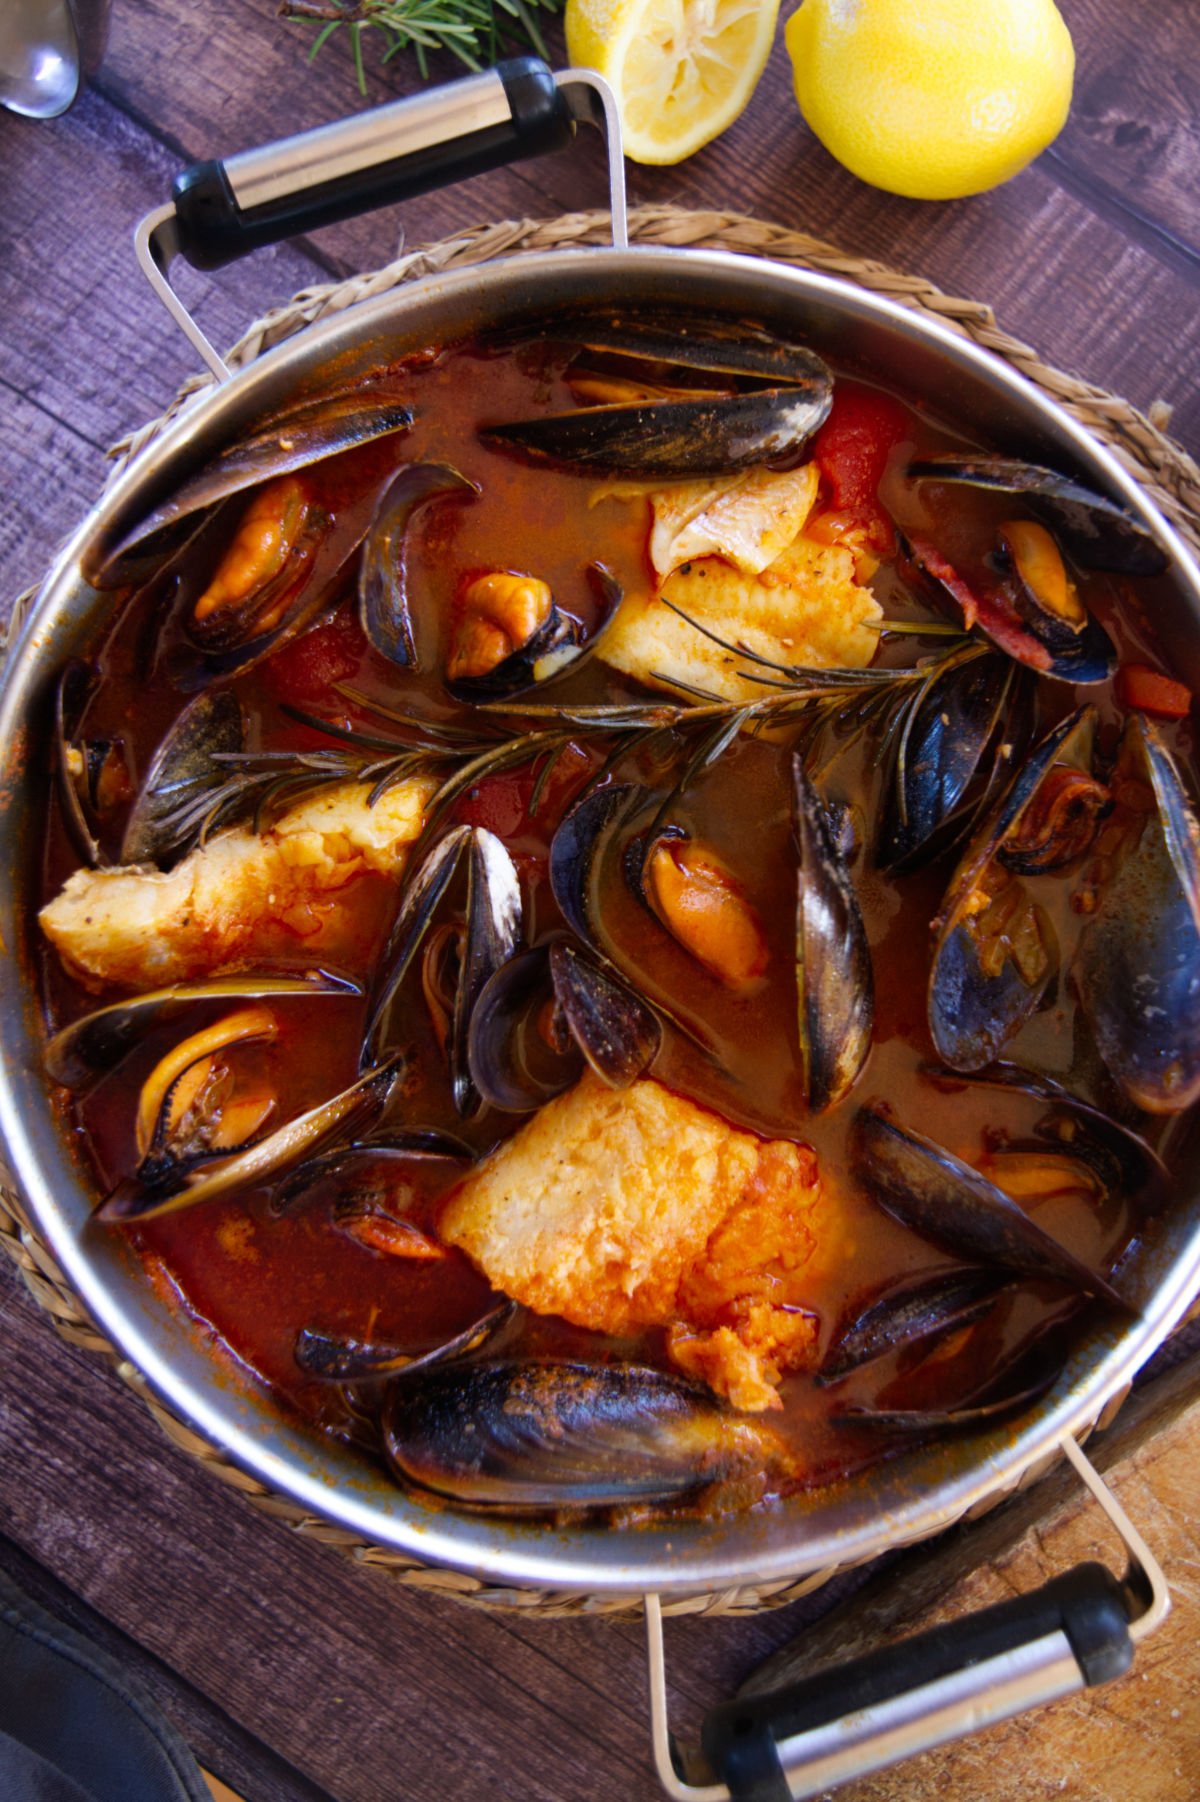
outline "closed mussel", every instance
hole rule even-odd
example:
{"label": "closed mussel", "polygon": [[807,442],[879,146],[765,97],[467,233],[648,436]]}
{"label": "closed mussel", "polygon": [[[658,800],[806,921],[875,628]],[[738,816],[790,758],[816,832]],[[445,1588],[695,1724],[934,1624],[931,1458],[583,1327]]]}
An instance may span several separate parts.
{"label": "closed mussel", "polygon": [[871,959],[865,928],[849,870],[829,828],[823,805],[806,773],[800,756],[793,758],[794,822],[799,861],[796,925],[796,970],[800,1047],[809,1105],[816,1113],[837,1105],[855,1084],[870,1050],[874,1019],[874,992]]}
{"label": "closed mussel", "polygon": [[575,1363],[493,1359],[460,1366],[449,1365],[402,1377],[390,1391],[384,1415],[384,1442],[389,1463],[403,1482],[464,1504],[514,1512],[587,1509],[669,1501],[760,1470],[779,1449],[776,1437],[760,1425],[729,1413],[705,1390],[649,1367],[617,1363],[594,1367]]}
{"label": "closed mussel", "polygon": [[485,428],[481,434],[485,441],[529,459],[577,469],[660,476],[725,473],[795,452],[820,427],[831,406],[832,382],[828,368],[808,347],[787,343],[758,328],[684,317],[667,327],[653,318],[629,315],[571,325],[571,339],[582,347],[565,374],[576,397],[600,403],[571,411]]}

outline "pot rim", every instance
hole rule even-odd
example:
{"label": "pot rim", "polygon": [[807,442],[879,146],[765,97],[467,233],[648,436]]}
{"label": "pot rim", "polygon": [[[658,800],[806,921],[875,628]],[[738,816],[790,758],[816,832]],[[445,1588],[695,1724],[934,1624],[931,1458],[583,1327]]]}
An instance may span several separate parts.
{"label": "pot rim", "polygon": [[[1147,1270],[1148,1310],[1124,1328],[1096,1330],[1079,1343],[1058,1383],[1020,1423],[922,1450],[820,1491],[712,1522],[668,1521],[629,1532],[506,1521],[414,1503],[392,1487],[384,1507],[377,1472],[365,1482],[360,1461],[277,1418],[256,1395],[233,1395],[224,1374],[198,1382],[189,1371],[180,1333],[196,1328],[175,1318],[170,1332],[119,1292],[121,1258],[59,1200],[46,1168],[78,1187],[84,1178],[51,1114],[33,1053],[40,1040],[40,1003],[15,955],[23,933],[5,889],[12,930],[3,933],[8,980],[21,982],[24,1007],[3,1012],[4,1081],[0,1084],[0,1138],[33,1217],[65,1275],[100,1328],[141,1371],[159,1398],[245,1471],[313,1512],[417,1560],[509,1586],[621,1596],[652,1590],[673,1597],[741,1585],[770,1585],[819,1569],[863,1562],[894,1546],[935,1532],[990,1496],[1010,1490],[1068,1434],[1084,1432],[1182,1316],[1200,1280],[1200,1215],[1162,1270]],[[1017,372],[937,320],[831,277],[729,252],[644,247],[543,252],[442,273],[351,306],[290,337],[187,406],[106,489],[58,555],[10,655],[0,696],[1,794],[4,833],[27,737],[25,718],[43,663],[52,659],[85,544],[172,459],[184,456],[205,430],[223,428],[326,351],[367,344],[384,324],[404,332],[406,314],[478,302],[481,320],[493,315],[498,297],[513,313],[537,311],[537,296],[556,280],[588,290],[600,279],[659,280],[667,289],[697,274],[760,312],[799,304],[879,327],[940,355],[1011,405],[1015,429],[1065,443],[1078,462],[1137,512],[1167,549],[1200,634],[1200,570],[1176,533],[1110,451]],[[805,1524],[841,1499],[854,1501],[847,1527],[806,1535]]]}

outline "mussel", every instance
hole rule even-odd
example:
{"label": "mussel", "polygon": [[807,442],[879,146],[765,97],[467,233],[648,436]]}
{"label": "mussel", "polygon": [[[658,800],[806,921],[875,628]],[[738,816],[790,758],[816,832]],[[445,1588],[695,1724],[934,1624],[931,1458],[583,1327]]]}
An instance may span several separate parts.
{"label": "mussel", "polygon": [[793,756],[794,822],[799,861],[796,938],[799,1038],[809,1107],[816,1113],[838,1105],[856,1082],[870,1050],[874,1021],[874,992],[871,959],[863,920],[849,871],[828,827],[823,806],[804,768],[802,757]]}
{"label": "mussel", "polygon": [[631,885],[668,931],[707,972],[733,991],[751,991],[759,986],[769,963],[769,948],[763,924],[739,882],[712,850],[677,825],[668,825],[633,842],[627,855],[627,871]]}
{"label": "mussel", "polygon": [[129,553],[135,550],[149,554],[178,548],[178,537],[171,529],[270,479],[286,476],[334,455],[411,427],[413,412],[384,381],[314,396],[253,424],[245,434],[207,460],[192,476],[172,488],[168,498],[141,515],[114,540],[101,543],[92,554],[86,578],[98,587],[117,587],[129,580]]}
{"label": "mussel", "polygon": [[906,473],[910,480],[964,485],[1021,498],[1050,522],[1081,567],[1131,575],[1160,575],[1168,565],[1166,555],[1145,527],[1123,507],[1060,472],[1008,457],[952,452],[911,462]]}
{"label": "mussel", "polygon": [[184,984],[134,995],[84,1015],[59,1031],[49,1042],[44,1053],[44,1065],[51,1079],[76,1092],[112,1069],[141,1042],[147,1032],[196,1004],[258,1001],[262,999],[318,996],[349,997],[361,993],[351,981],[323,973],[302,977],[247,973]]}
{"label": "mussel", "polygon": [[840,1326],[818,1373],[819,1384],[835,1383],[863,1365],[908,1346],[941,1337],[976,1323],[992,1310],[1007,1279],[1006,1273],[966,1268],[904,1282],[896,1290],[882,1296]]}
{"label": "mussel", "polygon": [[471,1164],[475,1155],[471,1148],[454,1136],[432,1129],[409,1129],[384,1135],[376,1135],[323,1152],[293,1169],[271,1190],[270,1211],[276,1217],[323,1198],[360,1197],[373,1196],[392,1187],[389,1179],[396,1171],[401,1182],[406,1164]]}
{"label": "mussel", "polygon": [[984,634],[1010,658],[1041,675],[1078,686],[1106,682],[1116,668],[1116,649],[1109,635],[1083,605],[1052,536],[1034,521],[1010,521],[1000,529],[991,561],[993,573],[967,581],[929,539],[897,531],[902,566],[943,610]]}
{"label": "mussel", "polygon": [[221,817],[223,801],[237,801],[237,785],[230,786],[228,766],[219,761],[222,755],[234,756],[245,747],[245,723],[240,702],[230,690],[211,690],[196,695],[184,708],[156,750],[128,816],[121,846],[122,864],[150,862],[167,869],[187,849],[205,822],[214,823]]}
{"label": "mussel", "polygon": [[536,1109],[576,1082],[586,1062],[610,1087],[628,1087],[651,1065],[661,1045],[662,1031],[656,1015],[604,961],[561,938],[518,955],[500,967],[485,985],[469,1020],[467,1047],[471,1078],[484,1101],[502,1111],[525,1113]]}
{"label": "mussel", "polygon": [[1049,916],[1021,878],[1062,868],[1086,854],[1108,800],[1107,789],[1089,776],[1096,714],[1089,707],[1069,716],[1034,749],[969,847],[950,882],[939,916],[928,990],[928,1022],[939,1056],[954,1069],[972,1071],[990,1063],[1037,1007],[1058,969],[1058,942]]}
{"label": "mussel", "polygon": [[443,1366],[403,1377],[390,1389],[384,1415],[384,1442],[389,1464],[403,1482],[468,1505],[514,1512],[587,1509],[660,1502],[698,1492],[718,1482],[751,1476],[779,1460],[783,1448],[770,1429],[727,1412],[703,1389],[648,1367],[617,1363],[605,1365],[492,1359],[470,1364]]}
{"label": "mussel", "polygon": [[376,650],[391,661],[407,669],[420,667],[409,602],[404,542],[415,510],[434,499],[478,495],[478,486],[451,466],[432,463],[409,465],[401,469],[380,494],[366,532],[358,580],[358,613],[365,635]]}
{"label": "mussel", "polygon": [[600,605],[596,621],[585,638],[580,622],[559,607],[547,582],[512,570],[493,570],[472,578],[459,596],[446,672],[446,688],[456,699],[479,703],[504,701],[574,671],[596,649],[622,600],[622,588],[605,565],[589,564],[586,575]]}
{"label": "mussel", "polygon": [[1020,1207],[979,1172],[930,1139],[896,1125],[879,1105],[859,1109],[853,1126],[853,1159],[855,1174],[878,1204],[932,1244],[977,1266],[1000,1269],[1059,1282],[1128,1313],[1128,1305],[1107,1279],[1090,1269],[1043,1230]]}
{"label": "mussel", "polygon": [[806,347],[788,343],[758,328],[684,315],[667,325],[653,318],[632,314],[572,323],[569,337],[582,348],[565,373],[578,398],[600,398],[600,405],[482,429],[484,441],[532,460],[571,468],[659,476],[681,476],[728,472],[795,452],[823,423],[832,402],[832,378],[822,360]]}
{"label": "mussel", "polygon": [[1126,1095],[1138,1106],[1157,1114],[1179,1112],[1200,1098],[1200,829],[1174,765],[1155,727],[1135,713],[1125,731],[1112,784],[1114,809],[1101,831],[1079,903],[1089,915],[1078,942],[1071,976],[1103,1061]]}
{"label": "mussel", "polygon": [[372,996],[363,1050],[363,1063],[374,1063],[390,1041],[393,1003],[421,947],[429,938],[434,916],[464,860],[466,865],[466,893],[461,925],[428,942],[438,954],[438,965],[425,964],[426,986],[438,1010],[448,1001],[446,1044],[453,1100],[459,1115],[468,1116],[478,1110],[479,1096],[470,1074],[467,1030],[486,982],[516,953],[522,930],[522,903],[518,873],[509,852],[495,835],[483,827],[457,826],[432,848],[408,885]]}
{"label": "mussel", "polygon": [[250,1190],[335,1139],[350,1138],[373,1127],[383,1114],[404,1064],[397,1056],[370,1069],[349,1088],[291,1120],[268,1135],[225,1155],[194,1157],[177,1155],[147,1182],[137,1176],[119,1184],[98,1210],[98,1218],[115,1221],[143,1220],[171,1213],[243,1188]]}
{"label": "mussel", "polygon": [[371,1382],[403,1375],[407,1381],[411,1376],[469,1356],[495,1340],[516,1315],[518,1306],[509,1300],[496,1305],[459,1332],[429,1348],[422,1350],[385,1341],[363,1340],[323,1333],[314,1329],[301,1329],[294,1347],[295,1363],[309,1376],[340,1383]]}
{"label": "mussel", "polygon": [[120,745],[112,739],[79,737],[79,726],[100,681],[96,669],[81,660],[72,658],[63,667],[55,693],[55,746],[59,796],[66,824],[79,855],[93,868],[105,866],[107,861],[98,839],[102,822],[127,795],[128,773]]}
{"label": "mussel", "polygon": [[244,1150],[275,1110],[275,1095],[260,1078],[248,1088],[237,1081],[229,1061],[229,1053],[275,1039],[279,1028],[273,1011],[257,1002],[232,1011],[176,1044],[161,1058],[141,1087],[134,1136],[138,1157],[136,1180],[146,1191],[174,1188],[198,1165]]}

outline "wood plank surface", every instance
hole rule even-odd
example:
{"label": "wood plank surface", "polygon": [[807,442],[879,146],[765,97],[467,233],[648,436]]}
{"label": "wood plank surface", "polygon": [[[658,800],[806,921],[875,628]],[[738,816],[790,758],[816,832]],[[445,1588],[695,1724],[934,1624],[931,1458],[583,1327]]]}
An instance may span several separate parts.
{"label": "wood plank surface", "polygon": [[[474,1802],[474,1798],[646,1802],[658,1794],[647,1756],[642,1627],[626,1621],[549,1622],[464,1609],[407,1590],[275,1525],[166,1443],[136,1399],[103,1364],[59,1342],[9,1269],[0,1267],[0,1564],[49,1606],[126,1658],[213,1772],[249,1802]],[[782,39],[745,116],[722,138],[677,169],[628,169],[632,201],[744,212],[810,232],[993,305],[1002,324],[1062,367],[1147,404],[1168,401],[1180,441],[1200,453],[1200,122],[1200,44],[1194,0],[1131,9],[1119,0],[1060,0],[1079,49],[1075,108],[1060,141],[1030,169],[996,192],[943,206],[897,200],[863,186],[831,160],[797,114]],[[92,88],[65,119],[41,125],[0,112],[0,610],[37,575],[103,483],[105,447],[165,405],[195,359],[137,275],[129,235],[184,162],[247,147],[361,108],[344,40],[308,65],[309,30],[276,20],[272,0],[228,0],[220,8],[167,0],[118,0],[107,58]],[[216,343],[229,344],[249,319],[303,286],[387,262],[398,250],[486,221],[603,206],[606,193],[600,146],[584,134],[575,149],[336,227],[210,276],[179,272],[185,296]],[[671,1622],[672,1715],[683,1732],[830,1603],[824,1598],[746,1620]],[[943,1802],[1007,1797],[999,1772],[1039,1771],[1037,1796],[1057,1794],[1052,1753],[1032,1764],[1040,1723],[1009,1731],[1003,1766],[988,1747],[931,1768]],[[382,69],[369,57],[369,102],[415,91],[420,83],[405,57]],[[1127,1767],[1098,1765],[1076,1802],[1128,1802]],[[1103,1724],[1150,1692],[1130,1685],[1086,1717],[1104,1749]],[[1198,1724],[1183,1703],[1163,1742],[1194,1744]],[[1179,1581],[1189,1583],[1195,1544],[1171,1539]],[[1186,1488],[1170,1513],[1186,1523],[1195,1503]],[[903,1774],[884,1795],[922,1796]],[[561,28],[550,26],[551,52],[561,62]],[[434,73],[449,80],[458,67],[442,57]]]}
{"label": "wood plank surface", "polygon": [[[1195,1802],[1200,1741],[1200,1597],[1193,1574],[1200,1563],[1200,1527],[1194,1503],[1200,1481],[1200,1365],[1193,1359],[1143,1390],[1089,1449],[1103,1476],[1171,1577],[1172,1611],[1164,1625],[1138,1649],[1130,1679],[1073,1697],[842,1789],[843,1802],[934,1802],[947,1796],[987,1796],[990,1802],[1033,1802],[1066,1794],[1075,1802],[1104,1802],[1116,1792],[1124,1802]],[[1075,1475],[1064,1467],[1033,1491],[979,1523],[959,1527],[930,1547],[908,1555],[759,1670],[742,1693],[760,1693],[1034,1589],[1079,1563],[1098,1558],[1120,1576],[1126,1561],[1121,1543]]]}

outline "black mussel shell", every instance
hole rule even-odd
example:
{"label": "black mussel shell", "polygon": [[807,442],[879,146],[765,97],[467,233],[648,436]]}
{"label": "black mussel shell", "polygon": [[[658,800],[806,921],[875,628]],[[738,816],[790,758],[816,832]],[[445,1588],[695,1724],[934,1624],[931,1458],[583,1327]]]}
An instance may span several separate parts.
{"label": "black mussel shell", "polygon": [[[1007,660],[987,654],[953,666],[936,677],[908,720],[898,740],[885,791],[876,848],[876,862],[882,870],[911,870],[947,848],[956,825],[960,833],[969,824],[976,808],[967,805],[968,792],[980,774],[990,747],[993,771],[999,759],[999,729],[1012,688],[1013,666]],[[989,783],[982,781],[976,807],[985,799]]]}
{"label": "black mussel shell", "polygon": [[265,481],[298,470],[373,440],[409,429],[414,418],[410,409],[393,395],[382,394],[367,386],[306,400],[262,422],[214,456],[112,542],[101,544],[91,555],[86,578],[98,587],[121,586],[128,578],[126,561],[131,550],[150,552],[163,548],[178,549],[176,535],[168,529]]}
{"label": "black mussel shell", "polygon": [[470,1019],[467,1044],[468,1065],[474,1085],[484,1103],[506,1113],[531,1113],[574,1084],[583,1068],[582,1054],[569,1034],[561,1046],[548,1039],[544,1028],[557,1006],[547,946],[540,946],[507,960],[484,985]]}
{"label": "black mussel shell", "polygon": [[593,407],[482,429],[483,441],[532,461],[579,470],[663,477],[729,473],[795,452],[815,433],[829,413],[832,387],[815,382],[810,390],[795,386],[689,400],[659,400]]}
{"label": "black mussel shell", "polygon": [[861,1366],[908,1345],[959,1330],[980,1320],[994,1307],[1007,1280],[1005,1273],[974,1269],[958,1269],[903,1283],[898,1289],[879,1298],[839,1329],[817,1377],[822,1386],[837,1382]]}
{"label": "black mussel shell", "polygon": [[584,942],[594,942],[594,902],[591,891],[593,875],[600,855],[645,793],[634,785],[622,784],[593,789],[564,816],[550,845],[549,874],[555,900],[568,925]]}
{"label": "black mussel shell", "polygon": [[191,1171],[184,1170],[177,1184],[175,1170],[169,1187],[147,1187],[133,1179],[118,1186],[97,1211],[97,1218],[109,1221],[138,1221],[173,1213],[228,1193],[235,1188],[253,1189],[332,1140],[350,1138],[373,1127],[383,1113],[402,1071],[402,1059],[394,1058],[368,1071],[346,1090],[293,1119],[245,1149]]}
{"label": "black mussel shell", "polygon": [[1170,1200],[1173,1186],[1170,1172],[1158,1152],[1137,1130],[1075,1095],[1052,1077],[1001,1061],[977,1072],[954,1072],[927,1065],[928,1075],[955,1083],[976,1084],[1022,1093],[1046,1102],[1050,1111],[1034,1129],[1038,1139],[1081,1161],[1100,1175],[1106,1190],[1118,1190],[1149,1214]]}
{"label": "black mussel shell", "polygon": [[1073,556],[1083,567],[1130,575],[1156,575],[1168,568],[1168,557],[1144,526],[1123,507],[1059,472],[1011,458],[950,453],[911,462],[906,473],[909,479],[956,483],[1029,498],[1037,510],[1049,519]]}
{"label": "black mussel shell", "polygon": [[[997,1059],[1005,1043],[1034,1012],[1058,968],[1058,941],[1048,916],[1023,889],[1020,876],[1004,866],[1004,849],[1012,846],[1046,779],[1059,763],[1085,769],[1090,763],[1095,726],[1095,712],[1087,707],[1066,718],[1031,753],[960,861],[941,908],[928,988],[928,1020],[938,1055],[954,1070],[977,1070]],[[991,871],[1003,872],[1006,887],[996,890],[1001,899],[1009,892],[1012,909],[1026,912],[1040,953],[1036,966],[1023,970],[1009,949],[995,972],[986,969],[981,954],[981,935],[992,909],[976,910],[973,898]]]}
{"label": "black mussel shell", "polygon": [[394,1164],[423,1163],[474,1163],[476,1154],[463,1140],[433,1129],[414,1129],[369,1138],[322,1153],[292,1170],[271,1192],[270,1211],[276,1217],[317,1199],[324,1192],[336,1193],[358,1187],[357,1170]]}
{"label": "black mussel shell", "polygon": [[1046,1233],[1005,1194],[959,1158],[927,1138],[899,1128],[877,1107],[860,1108],[852,1128],[855,1173],[880,1206],[929,1242],[976,1265],[1015,1271],[1025,1275],[1061,1282],[1129,1313],[1130,1307],[1106,1279],[1091,1270]]}
{"label": "black mussel shell", "polygon": [[1030,1384],[991,1400],[940,1408],[908,1409],[853,1406],[842,1409],[832,1416],[835,1421],[854,1426],[864,1426],[900,1432],[932,1432],[945,1433],[980,1426],[1015,1413],[1044,1396],[1058,1378],[1059,1372],[1056,1367]]}
{"label": "black mussel shell", "polygon": [[870,1051],[874,1019],[874,989],[869,944],[851,877],[829,831],[823,807],[798,755],[793,757],[794,816],[799,862],[796,932],[796,961],[801,1052],[810,1108],[816,1113],[838,1105],[855,1083]]}
{"label": "black mussel shell", "polygon": [[362,1063],[365,1068],[376,1060],[384,1040],[390,1007],[430,926],[437,906],[456,874],[470,838],[470,828],[462,824],[452,829],[432,847],[421,864],[407,879],[404,897],[379,966],[369,999],[367,1028],[364,1037]]}
{"label": "black mussel shell", "polygon": [[[1131,1101],[1154,1114],[1179,1112],[1200,1098],[1200,830],[1173,762],[1154,727],[1135,714],[1126,729],[1114,782],[1115,807],[1111,825],[1120,840],[1112,860],[1115,866],[1098,887],[1094,907],[1079,937],[1071,976],[1106,1067]],[[1139,800],[1130,805],[1123,796],[1152,796],[1151,810],[1138,819]]]}
{"label": "black mussel shell", "polygon": [[334,1382],[368,1382],[413,1374],[469,1356],[495,1339],[517,1313],[517,1304],[505,1300],[449,1339],[423,1352],[385,1341],[364,1341],[302,1328],[294,1345],[294,1361],[307,1376]]}
{"label": "black mussel shell", "polygon": [[404,540],[414,511],[424,503],[440,497],[478,495],[479,487],[450,466],[435,463],[410,465],[401,469],[381,493],[366,532],[358,581],[359,618],[368,641],[386,658],[404,668],[419,668],[408,599]]}
{"label": "black mussel shell", "polygon": [[245,743],[245,721],[239,700],[230,690],[207,690],[187,704],[157,748],[127,820],[121,847],[121,863],[153,863],[168,869],[199,831],[202,823],[220,806],[221,792],[227,788],[230,770],[219,761],[219,755],[239,754]]}
{"label": "black mussel shell", "polygon": [[585,1509],[667,1501],[763,1468],[779,1445],[768,1429],[727,1412],[703,1389],[654,1369],[620,1363],[593,1367],[580,1364],[496,1359],[459,1366],[445,1366],[403,1378],[390,1390],[383,1420],[387,1459],[401,1481],[462,1503],[512,1512]]}
{"label": "black mussel shell", "polygon": [[47,1043],[43,1065],[51,1079],[76,1092],[114,1067],[141,1042],[148,1031],[197,1003],[320,995],[355,996],[361,991],[349,980],[322,973],[302,977],[244,974],[173,986],[128,997],[87,1014],[61,1030]]}
{"label": "black mussel shell", "polygon": [[610,967],[565,941],[556,941],[550,948],[549,959],[555,997],[569,1032],[592,1070],[611,1088],[628,1087],[652,1065],[662,1045],[662,1027],[655,1013]]}
{"label": "black mussel shell", "polygon": [[809,347],[785,340],[747,321],[724,319],[705,314],[681,312],[664,321],[661,315],[628,310],[617,313],[607,311],[541,320],[533,333],[526,324],[521,336],[580,345],[582,352],[612,353],[685,371],[698,370],[784,385],[830,380],[827,366]]}
{"label": "black mussel shell", "polygon": [[[110,747],[98,741],[81,741],[77,737],[80,722],[100,682],[98,671],[80,659],[70,659],[64,666],[55,690],[55,750],[58,791],[66,824],[76,851],[91,868],[102,867],[106,861],[95,831],[93,778],[97,759],[102,762]],[[81,769],[71,768],[75,758],[80,759]]]}
{"label": "black mussel shell", "polygon": [[605,564],[593,563],[587,567],[588,581],[599,602],[599,612],[591,631],[585,639],[579,621],[553,603],[549,615],[533,636],[484,676],[449,678],[446,687],[456,699],[479,704],[502,702],[535,688],[540,689],[576,671],[593,654],[615,617],[624,594],[618,581]]}

